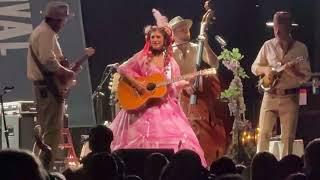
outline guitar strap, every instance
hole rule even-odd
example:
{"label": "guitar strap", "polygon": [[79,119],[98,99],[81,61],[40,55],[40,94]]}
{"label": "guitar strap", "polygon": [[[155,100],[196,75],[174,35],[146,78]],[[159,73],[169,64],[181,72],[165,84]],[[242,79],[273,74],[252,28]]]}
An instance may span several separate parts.
{"label": "guitar strap", "polygon": [[[288,49],[284,52],[283,59],[285,57],[292,48],[296,41],[295,40],[291,40],[293,41],[290,41],[288,45]],[[280,79],[283,73],[281,72],[279,75]],[[283,63],[282,61],[281,64]]]}
{"label": "guitar strap", "polygon": [[63,101],[63,98],[59,92],[58,88],[54,81],[53,76],[54,74],[46,69],[43,64],[41,64],[39,60],[35,54],[33,50],[31,45],[29,45],[29,47],[31,54],[32,58],[37,66],[42,75],[44,79],[45,85],[46,85],[48,90],[55,96],[57,101],[59,102]]}
{"label": "guitar strap", "polygon": [[291,50],[295,42],[295,40],[294,40],[290,41],[290,43],[288,45],[288,49],[287,50],[284,54],[284,56]]}
{"label": "guitar strap", "polygon": [[170,61],[168,64],[167,62],[167,65],[165,67],[165,72],[164,72],[166,76],[167,79],[172,79],[173,78],[172,75],[172,66]]}

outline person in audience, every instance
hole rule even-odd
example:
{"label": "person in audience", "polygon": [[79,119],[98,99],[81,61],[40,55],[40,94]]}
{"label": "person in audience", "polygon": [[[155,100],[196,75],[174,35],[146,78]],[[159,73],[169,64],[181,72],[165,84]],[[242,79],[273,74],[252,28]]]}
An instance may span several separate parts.
{"label": "person in audience", "polygon": [[251,171],[251,167],[249,166],[247,166],[243,171],[241,175],[242,175],[242,177],[246,180],[250,180],[251,176],[251,172],[249,171]]}
{"label": "person in audience", "polygon": [[111,180],[118,179],[119,177],[118,172],[118,168],[116,162],[116,161],[112,155],[110,153],[106,152],[100,152],[102,153],[97,153],[92,155],[88,160],[86,164],[84,164],[84,168],[87,172],[90,179],[93,180]]}
{"label": "person in audience", "polygon": [[316,138],[318,139],[315,139],[308,144],[305,150],[304,159],[304,167],[306,175],[308,178],[308,180],[319,180],[320,178],[320,138]]}
{"label": "person in audience", "polygon": [[103,125],[98,125],[94,128],[92,128],[89,134],[89,147],[92,152],[96,153],[103,152],[107,152],[111,153],[111,148],[110,150],[111,143],[113,140],[113,134],[111,130],[107,127]]}
{"label": "person in audience", "polygon": [[8,149],[10,150],[4,150],[0,151],[0,179],[5,180],[45,180],[49,177],[48,174],[42,165],[39,159],[29,152],[28,151],[18,150],[12,150]]}
{"label": "person in audience", "polygon": [[144,163],[144,175],[143,179],[146,180],[158,180],[160,176],[162,168],[168,164],[169,162],[169,161],[166,156],[160,153],[151,153],[146,159]]}
{"label": "person in audience", "polygon": [[291,154],[282,158],[279,162],[279,175],[280,179],[284,179],[291,174],[295,173],[302,172],[303,168],[303,163],[302,159],[299,156]]}
{"label": "person in audience", "polygon": [[207,179],[209,174],[207,170],[202,167],[200,158],[197,153],[194,152],[190,150],[185,149],[179,151],[175,154],[173,156],[169,164],[163,168],[160,177],[161,180],[172,180],[176,179],[191,180],[205,180]]}
{"label": "person in audience", "polygon": [[125,180],[141,180],[143,179],[138,176],[134,175],[129,175],[127,176],[126,176]]}
{"label": "person in audience", "polygon": [[246,166],[241,164],[237,164],[236,167],[236,173],[238,174],[242,174],[243,172],[247,167]]}
{"label": "person in audience", "polygon": [[112,152],[112,156],[113,156],[116,162],[118,169],[117,167],[118,171],[118,174],[121,179],[125,179],[127,170],[126,164],[125,163],[121,158],[116,152]]}
{"label": "person in audience", "polygon": [[[62,174],[58,172],[50,172],[48,176],[49,176],[49,180],[67,180],[67,178]],[[79,180],[81,180],[80,178]]]}
{"label": "person in audience", "polygon": [[219,176],[214,180],[244,180],[244,179],[241,175],[237,174],[225,174],[220,176]]}
{"label": "person in audience", "polygon": [[278,169],[278,162],[274,155],[268,152],[260,152],[255,155],[251,163],[251,180],[279,180]]}
{"label": "person in audience", "polygon": [[[111,151],[110,146],[113,139],[113,134],[111,130],[107,127],[103,125],[97,125],[97,126],[91,129],[89,133],[89,153],[81,159],[82,166],[75,168],[67,168],[63,173],[67,178],[69,180],[74,180],[78,179],[81,180],[85,180],[89,178],[87,172],[87,168],[86,170],[89,161],[92,157],[95,154],[104,152],[111,153]],[[115,160],[117,160],[117,156],[115,155],[111,155],[114,156]],[[120,168],[117,170],[121,170]]]}
{"label": "person in audience", "polygon": [[107,127],[103,125],[97,125],[97,126],[91,129],[89,133],[89,137],[88,144],[89,150],[87,150],[87,154],[82,153],[82,157],[83,156],[81,160],[82,163],[87,160],[88,157],[96,153],[105,152],[111,153],[111,149],[110,147],[113,140],[113,134],[111,130]]}
{"label": "person in audience", "polygon": [[307,180],[307,176],[305,174],[301,173],[294,173],[296,174],[292,174],[288,176],[285,180]]}
{"label": "person in audience", "polygon": [[226,174],[235,174],[236,172],[236,168],[235,164],[231,158],[224,156],[220,158],[212,163],[210,167],[210,173],[215,174],[217,176],[223,175]]}

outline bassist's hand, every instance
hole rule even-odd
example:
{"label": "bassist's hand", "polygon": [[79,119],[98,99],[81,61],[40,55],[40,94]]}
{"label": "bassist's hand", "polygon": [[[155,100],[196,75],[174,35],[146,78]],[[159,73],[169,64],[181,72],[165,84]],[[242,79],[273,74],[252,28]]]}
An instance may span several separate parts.
{"label": "bassist's hand", "polygon": [[190,94],[190,96],[195,93],[195,88],[193,86],[189,86],[184,89],[189,96]]}

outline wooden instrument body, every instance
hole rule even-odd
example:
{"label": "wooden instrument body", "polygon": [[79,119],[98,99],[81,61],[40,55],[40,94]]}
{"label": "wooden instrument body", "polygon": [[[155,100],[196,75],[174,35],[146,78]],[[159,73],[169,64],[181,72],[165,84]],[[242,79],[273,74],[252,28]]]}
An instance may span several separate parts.
{"label": "wooden instrument body", "polygon": [[131,86],[129,82],[125,78],[121,77],[118,86],[118,99],[122,109],[129,110],[135,110],[141,108],[151,100],[161,98],[165,96],[167,92],[167,88],[166,86],[162,86],[153,88],[149,88],[147,87],[151,84],[158,84],[163,82],[167,80],[166,79],[164,75],[157,73],[147,77],[142,77],[136,78],[137,81],[147,89],[147,91],[143,93],[139,93],[136,89]]}
{"label": "wooden instrument body", "polygon": [[270,90],[276,86],[279,81],[280,77],[280,71],[279,73],[275,71],[273,71],[273,75],[269,78],[266,76],[261,76],[259,82],[259,88],[261,88],[261,90],[266,92]]}
{"label": "wooden instrument body", "polygon": [[261,92],[267,92],[274,88],[278,83],[280,79],[282,71],[289,67],[299,63],[305,61],[305,60],[301,55],[294,60],[281,65],[280,61],[275,67],[272,67],[272,72],[270,77],[264,76],[266,75],[260,76],[260,80],[258,82],[258,90]]}

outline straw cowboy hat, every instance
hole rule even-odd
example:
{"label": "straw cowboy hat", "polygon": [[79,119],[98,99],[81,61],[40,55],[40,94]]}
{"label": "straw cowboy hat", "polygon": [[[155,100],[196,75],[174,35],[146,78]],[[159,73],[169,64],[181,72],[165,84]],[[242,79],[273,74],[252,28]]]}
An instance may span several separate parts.
{"label": "straw cowboy hat", "polygon": [[44,16],[47,17],[55,19],[61,19],[70,18],[68,17],[72,16],[69,11],[69,6],[66,2],[56,1],[52,1],[48,3],[43,13]]}
{"label": "straw cowboy hat", "polygon": [[173,30],[179,26],[186,24],[189,27],[187,28],[191,28],[191,27],[193,23],[191,19],[184,19],[180,16],[177,16],[175,17],[169,21],[169,25],[171,28]]}

